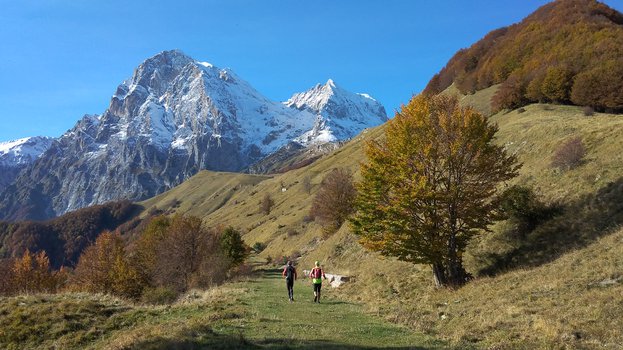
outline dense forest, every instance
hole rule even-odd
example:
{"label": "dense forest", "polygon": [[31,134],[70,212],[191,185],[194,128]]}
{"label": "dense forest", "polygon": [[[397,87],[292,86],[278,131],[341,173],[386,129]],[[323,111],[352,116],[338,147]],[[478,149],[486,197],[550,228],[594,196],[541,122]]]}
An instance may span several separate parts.
{"label": "dense forest", "polygon": [[[27,249],[32,252],[45,251],[50,260],[51,266],[55,268],[62,266],[72,266],[76,264],[80,255],[85,248],[94,242],[103,231],[116,229],[126,222],[125,231],[130,229],[132,218],[140,211],[140,207],[128,201],[117,201],[78,210],[48,221],[42,222],[27,221],[23,222],[0,222],[0,258],[21,257]],[[134,222],[138,225],[138,219]]]}
{"label": "dense forest", "polygon": [[430,94],[439,93],[453,84],[465,95],[497,84],[501,84],[492,101],[493,111],[515,108],[534,102],[542,102],[588,106],[600,111],[623,112],[623,14],[595,0],[560,0],[545,5],[519,23],[492,31],[472,46],[456,53],[442,70],[431,79],[424,92]]}

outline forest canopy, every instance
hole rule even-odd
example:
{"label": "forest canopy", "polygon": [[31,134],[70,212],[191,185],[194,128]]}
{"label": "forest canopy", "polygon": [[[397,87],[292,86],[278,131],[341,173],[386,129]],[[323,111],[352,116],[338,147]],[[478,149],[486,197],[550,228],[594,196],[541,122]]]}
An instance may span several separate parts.
{"label": "forest canopy", "polygon": [[598,111],[623,112],[623,14],[595,0],[567,0],[553,2],[543,6],[519,23],[492,31],[472,46],[457,52],[442,70],[431,79],[424,91],[427,95],[441,92],[453,84],[465,95],[497,84],[501,84],[492,101],[493,110],[512,109],[534,102],[570,104],[594,107]]}

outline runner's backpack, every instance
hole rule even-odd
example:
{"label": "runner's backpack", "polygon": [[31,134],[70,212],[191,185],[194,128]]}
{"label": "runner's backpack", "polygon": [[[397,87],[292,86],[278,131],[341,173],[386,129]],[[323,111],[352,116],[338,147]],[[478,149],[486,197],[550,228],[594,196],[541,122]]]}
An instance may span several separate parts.
{"label": "runner's backpack", "polygon": [[291,280],[294,278],[294,267],[290,265],[286,267],[286,279]]}
{"label": "runner's backpack", "polygon": [[316,279],[320,279],[322,276],[321,269],[319,268],[313,268],[312,273],[312,278]]}

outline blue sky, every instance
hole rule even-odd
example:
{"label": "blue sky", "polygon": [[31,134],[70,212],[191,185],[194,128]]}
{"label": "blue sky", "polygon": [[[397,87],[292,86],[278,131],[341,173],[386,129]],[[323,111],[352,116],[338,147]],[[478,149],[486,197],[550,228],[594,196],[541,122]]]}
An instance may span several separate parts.
{"label": "blue sky", "polygon": [[[492,0],[459,1],[399,0],[329,0],[295,1],[290,0],[118,1],[57,0],[29,1],[0,1],[0,141],[35,135],[59,136],[73,125],[84,114],[99,114],[105,110],[117,85],[132,74],[134,68],[145,59],[161,51],[177,48],[196,59],[232,69],[267,97],[279,101],[287,100],[291,95],[331,78],[349,91],[369,93],[383,104],[390,115],[414,94],[421,91],[433,74],[439,71],[458,49],[469,46],[491,30],[517,22],[548,1],[532,0],[496,1]],[[623,0],[607,0],[607,4],[622,12]]]}

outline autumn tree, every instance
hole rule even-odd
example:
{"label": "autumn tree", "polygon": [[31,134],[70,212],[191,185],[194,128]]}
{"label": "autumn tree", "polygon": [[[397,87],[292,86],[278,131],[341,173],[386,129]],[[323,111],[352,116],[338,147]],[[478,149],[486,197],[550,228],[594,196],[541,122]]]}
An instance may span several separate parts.
{"label": "autumn tree", "polygon": [[525,93],[526,87],[525,81],[523,79],[519,74],[513,74],[505,81],[501,85],[495,94],[492,98],[491,103],[492,109],[497,112],[506,109],[514,109],[520,107],[526,103]]}
{"label": "autumn tree", "polygon": [[327,234],[337,231],[353,211],[353,201],[356,195],[352,176],[348,170],[341,168],[335,168],[324,177],[314,198],[310,212],[310,215],[323,226],[323,231]]}
{"label": "autumn tree", "polygon": [[222,282],[226,277],[226,273],[231,265],[231,261],[226,255],[221,247],[221,233],[217,230],[212,230],[204,227],[201,219],[196,217],[178,215],[171,218],[162,216],[154,218],[150,223],[137,242],[135,256],[140,267],[142,277],[151,288],[168,288],[179,293],[195,287],[205,287]]}
{"label": "autumn tree", "polygon": [[479,232],[485,231],[495,218],[497,185],[517,175],[516,159],[505,152],[504,148],[493,143],[498,126],[489,124],[487,119],[471,108],[461,108],[455,97],[439,96],[416,96],[388,123],[385,141],[372,141],[366,146],[367,163],[361,165],[362,181],[356,184],[358,194],[355,204],[356,212],[351,221],[354,232],[361,236],[361,243],[367,248],[404,261],[431,265],[436,286],[456,286],[464,283],[466,276],[462,261],[462,255],[469,240]]}
{"label": "autumn tree", "polygon": [[140,279],[144,285],[153,287],[158,276],[160,268],[159,266],[162,263],[164,251],[168,248],[163,244],[172,220],[167,216],[161,215],[151,219],[137,240],[134,246],[134,257]]}
{"label": "autumn tree", "polygon": [[64,283],[65,273],[63,269],[56,271],[52,271],[49,259],[44,250],[37,253],[32,253],[27,249],[22,257],[14,260],[12,270],[10,283],[13,291],[21,293],[33,293],[44,292],[49,293],[56,292],[59,287]]}
{"label": "autumn tree", "polygon": [[123,240],[118,233],[106,232],[100,235],[92,245],[86,248],[81,256],[74,272],[72,284],[78,289],[90,292],[94,292],[107,293],[126,297],[135,298],[140,296],[143,286],[140,282],[139,273],[127,257]]}
{"label": "autumn tree", "polygon": [[260,202],[260,211],[265,215],[269,215],[275,203],[269,193],[266,193],[263,198]]}
{"label": "autumn tree", "polygon": [[590,106],[602,111],[613,111],[618,112],[623,110],[623,59],[609,61],[598,67],[581,73],[575,78],[571,94],[571,98],[572,102],[578,105]]}
{"label": "autumn tree", "polygon": [[541,85],[541,92],[548,100],[557,103],[563,103],[569,101],[572,84],[573,80],[572,79],[573,75],[567,68],[558,66],[559,67],[552,67],[548,68]]}

